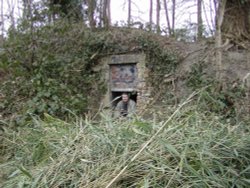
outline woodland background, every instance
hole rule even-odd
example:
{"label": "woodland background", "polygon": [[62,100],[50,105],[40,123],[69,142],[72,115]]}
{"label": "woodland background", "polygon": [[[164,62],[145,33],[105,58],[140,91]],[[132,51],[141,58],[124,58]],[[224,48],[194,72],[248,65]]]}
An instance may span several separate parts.
{"label": "woodland background", "polygon": [[[16,1],[12,0],[6,1],[1,0],[0,82],[0,141],[0,183],[2,187],[177,187],[250,187],[250,169],[249,100],[250,92],[249,88],[250,0],[218,0],[202,1],[166,0],[146,1],[149,5],[148,18],[145,22],[137,19],[133,12],[135,4],[139,7],[143,5],[131,0],[125,1],[127,16],[121,23],[112,23],[112,0],[68,0],[34,1],[30,0]],[[90,107],[92,103],[97,104],[101,94],[107,90],[99,72],[93,72],[93,67],[99,63],[101,58],[110,54],[145,53],[150,73],[148,80],[154,89],[154,99],[149,103],[144,112],[129,120],[114,119],[99,108]],[[177,22],[180,8],[188,4],[192,6],[196,20],[179,26]],[[192,92],[197,92],[190,100],[184,101]]]}

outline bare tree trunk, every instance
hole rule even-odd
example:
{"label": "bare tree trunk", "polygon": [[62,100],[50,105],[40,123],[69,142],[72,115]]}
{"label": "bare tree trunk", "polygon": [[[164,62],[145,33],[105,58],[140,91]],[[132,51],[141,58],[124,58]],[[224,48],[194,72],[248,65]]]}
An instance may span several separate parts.
{"label": "bare tree trunk", "polygon": [[108,26],[108,22],[107,13],[106,9],[107,11],[107,0],[104,0],[103,3],[103,25],[106,29]]}
{"label": "bare tree trunk", "polygon": [[108,17],[107,15],[108,19],[108,23],[110,27],[111,23],[111,0],[108,0],[107,13]]}
{"label": "bare tree trunk", "polygon": [[99,16],[99,21],[98,26],[101,27],[103,26],[103,8],[104,4],[103,1],[105,0],[100,0],[99,3],[99,7],[97,4],[98,8],[99,12],[98,10]]}
{"label": "bare tree trunk", "polygon": [[107,9],[108,3],[107,5],[108,1],[109,0],[104,0],[103,3],[104,3],[103,6],[103,23],[105,28],[108,28],[108,20]]}
{"label": "bare tree trunk", "polygon": [[94,17],[94,13],[96,5],[95,2],[96,1],[90,0],[87,1],[88,5],[88,18],[90,26],[91,29],[95,28],[96,24]]}
{"label": "bare tree trunk", "polygon": [[149,24],[150,32],[152,30],[153,18],[153,0],[150,0],[149,14]]}
{"label": "bare tree trunk", "polygon": [[160,0],[156,0],[156,9],[157,7],[156,12],[156,24],[157,32],[159,35],[161,31],[160,28],[160,11],[161,7],[160,4]]}
{"label": "bare tree trunk", "polygon": [[175,16],[176,4],[176,0],[172,0],[172,32],[173,36],[175,33]]}
{"label": "bare tree trunk", "polygon": [[168,28],[169,36],[173,35],[172,34],[172,30],[170,24],[169,16],[168,11],[167,0],[164,0],[164,6],[166,19]]}
{"label": "bare tree trunk", "polygon": [[218,6],[217,8],[218,5],[217,0],[213,0],[214,10],[216,10],[217,12]]}
{"label": "bare tree trunk", "polygon": [[202,13],[202,0],[197,0],[197,24],[198,28],[196,29],[198,29],[197,34],[197,40],[201,40],[202,38],[203,32],[203,28]]}
{"label": "bare tree trunk", "polygon": [[110,8],[110,0],[104,0],[103,3],[103,23],[105,28],[109,28],[110,24],[110,14],[109,16],[110,10],[109,12]]}
{"label": "bare tree trunk", "polygon": [[227,2],[225,6],[226,11],[224,15],[224,19],[222,25],[222,31],[223,35],[238,45],[239,45],[248,49],[249,49],[249,45],[245,45],[248,44],[245,42],[250,42],[250,1],[234,0],[227,0]]}
{"label": "bare tree trunk", "polygon": [[131,0],[128,0],[128,22],[127,20],[128,24],[128,27],[130,27],[131,23]]}
{"label": "bare tree trunk", "polygon": [[222,48],[221,50],[222,44],[222,36],[221,29],[224,17],[225,9],[226,4],[227,0],[222,0],[218,2],[220,3],[219,4],[217,10],[216,19],[216,23],[217,23],[215,44],[216,50],[216,61],[217,69],[216,76],[218,80],[222,83],[222,74],[223,70],[222,61]]}
{"label": "bare tree trunk", "polygon": [[4,7],[3,6],[4,0],[1,0],[1,24],[2,36],[4,36]]}

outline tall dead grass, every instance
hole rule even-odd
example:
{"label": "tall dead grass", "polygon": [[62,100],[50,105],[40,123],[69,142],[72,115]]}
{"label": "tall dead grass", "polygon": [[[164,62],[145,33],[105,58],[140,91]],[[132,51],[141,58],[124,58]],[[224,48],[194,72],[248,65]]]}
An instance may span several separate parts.
{"label": "tall dead grass", "polygon": [[159,129],[165,123],[152,120],[143,120],[138,118],[123,120],[115,120],[104,114],[98,123],[87,119],[76,118],[75,123],[68,123],[52,117],[47,114],[43,120],[34,117],[32,122],[16,131],[6,130],[3,138],[1,154],[5,158],[0,166],[4,176],[4,181],[2,187],[88,187],[106,187],[127,164],[128,166],[111,186],[116,188],[129,187],[166,187],[234,187],[241,188],[250,186],[250,144],[249,125],[242,122],[232,125],[223,123],[214,115],[208,112],[200,112],[195,110],[196,108],[190,105],[181,110],[169,121],[161,132],[144,149],[131,163],[132,158],[138,153],[145,144]]}

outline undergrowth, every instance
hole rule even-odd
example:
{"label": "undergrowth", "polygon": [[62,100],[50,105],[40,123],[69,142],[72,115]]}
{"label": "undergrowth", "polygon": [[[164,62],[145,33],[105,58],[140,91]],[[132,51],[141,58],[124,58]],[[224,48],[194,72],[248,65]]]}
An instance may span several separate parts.
{"label": "undergrowth", "polygon": [[237,119],[248,118],[248,109],[247,105],[244,105],[245,101],[248,100],[247,93],[247,88],[242,84],[240,80],[233,81],[229,81],[224,83],[223,88],[220,82],[216,81],[211,75],[207,74],[207,66],[203,63],[199,63],[192,66],[190,71],[187,75],[185,80],[188,88],[195,90],[202,88],[207,88],[199,95],[198,104],[200,105],[197,105],[199,110],[208,111],[215,113],[221,116],[225,119],[237,121]]}
{"label": "undergrowth", "polygon": [[105,187],[120,171],[125,165],[129,165],[125,172],[115,182],[113,186],[118,188],[139,187],[160,187],[227,187],[242,188],[250,186],[250,144],[249,127],[247,123],[242,122],[232,125],[221,122],[213,113],[196,111],[197,107],[191,105],[184,108],[167,124],[165,128],[139,156],[133,163],[128,162],[164,123],[155,120],[147,121],[137,118],[126,120],[115,120],[103,114],[101,120],[97,122],[77,117],[74,123],[69,123],[45,114],[44,119],[34,117],[26,126],[14,131],[6,128],[1,144],[1,154],[4,158],[0,165],[3,179],[2,186],[7,188],[12,187],[84,187],[88,188],[95,187]]}

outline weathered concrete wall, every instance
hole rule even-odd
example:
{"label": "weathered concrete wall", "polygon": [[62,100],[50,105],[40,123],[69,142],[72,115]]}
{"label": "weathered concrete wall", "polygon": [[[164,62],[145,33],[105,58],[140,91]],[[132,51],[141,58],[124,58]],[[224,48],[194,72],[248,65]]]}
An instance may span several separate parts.
{"label": "weathered concrete wall", "polygon": [[121,89],[123,88],[119,88],[119,91],[128,92],[137,92],[137,107],[138,111],[145,106],[145,105],[149,99],[150,95],[150,88],[151,90],[149,83],[145,82],[148,76],[148,70],[146,67],[146,58],[145,54],[141,53],[142,54],[129,54],[117,55],[113,55],[103,58],[102,59],[96,67],[94,67],[94,71],[96,72],[100,71],[102,75],[102,79],[106,82],[107,92],[103,94],[102,99],[103,106],[110,107],[112,106],[111,102],[112,98],[112,93],[111,72],[111,66],[116,65],[135,64],[137,71],[136,85],[134,83],[133,87],[127,88]]}

